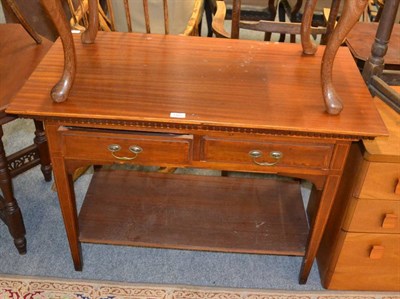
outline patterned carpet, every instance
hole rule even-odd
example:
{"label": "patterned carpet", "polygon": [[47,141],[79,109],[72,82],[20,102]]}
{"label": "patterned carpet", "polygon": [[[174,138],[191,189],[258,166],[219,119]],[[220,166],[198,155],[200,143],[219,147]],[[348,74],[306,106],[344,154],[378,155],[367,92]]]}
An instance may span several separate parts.
{"label": "patterned carpet", "polygon": [[73,280],[40,279],[20,276],[10,276],[0,275],[0,299],[148,299],[196,299],[200,298],[213,299],[321,299],[400,299],[400,294],[390,293],[345,292],[324,291],[326,292],[263,290],[210,288],[186,286],[181,286],[138,284],[122,284],[109,282]]}

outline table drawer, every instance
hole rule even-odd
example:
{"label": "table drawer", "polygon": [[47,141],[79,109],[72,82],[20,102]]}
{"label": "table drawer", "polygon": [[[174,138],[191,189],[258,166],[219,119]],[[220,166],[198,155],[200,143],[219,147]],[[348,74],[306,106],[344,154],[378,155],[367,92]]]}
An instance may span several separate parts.
{"label": "table drawer", "polygon": [[396,234],[376,234],[348,233],[342,232],[344,238],[344,242],[338,258],[335,270],[328,288],[335,289],[370,290],[400,290],[400,235]]}
{"label": "table drawer", "polygon": [[62,132],[64,148],[63,147],[64,156],[68,159],[85,159],[119,163],[129,163],[153,165],[183,164],[187,165],[191,159],[192,135],[182,135],[134,132],[117,132],[119,133],[98,131],[94,132],[89,131],[69,130]]}
{"label": "table drawer", "polygon": [[356,186],[354,196],[359,198],[372,199],[379,199],[400,200],[400,188],[398,187],[400,175],[400,163],[389,163],[367,162],[364,166],[358,186]]}
{"label": "table drawer", "polygon": [[352,197],[350,205],[350,209],[342,227],[344,230],[352,232],[361,232],[384,233],[400,233],[400,201],[392,200],[383,200],[359,199]]}
{"label": "table drawer", "polygon": [[202,160],[209,162],[234,163],[254,166],[259,167],[277,166],[282,167],[296,167],[319,168],[328,168],[331,159],[333,148],[333,144],[307,144],[290,142],[274,141],[259,141],[219,139],[215,139],[210,137],[205,137],[203,140]]}

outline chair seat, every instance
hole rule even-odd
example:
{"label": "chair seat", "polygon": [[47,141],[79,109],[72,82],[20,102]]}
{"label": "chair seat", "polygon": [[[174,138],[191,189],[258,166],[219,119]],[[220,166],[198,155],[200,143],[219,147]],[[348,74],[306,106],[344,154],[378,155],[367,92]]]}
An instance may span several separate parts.
{"label": "chair seat", "polygon": [[0,109],[4,111],[9,102],[23,85],[35,68],[52,45],[52,43],[46,39],[43,39],[42,44],[38,45],[35,42],[24,29],[20,24],[0,24],[0,46],[0,69],[2,70],[0,78]]}

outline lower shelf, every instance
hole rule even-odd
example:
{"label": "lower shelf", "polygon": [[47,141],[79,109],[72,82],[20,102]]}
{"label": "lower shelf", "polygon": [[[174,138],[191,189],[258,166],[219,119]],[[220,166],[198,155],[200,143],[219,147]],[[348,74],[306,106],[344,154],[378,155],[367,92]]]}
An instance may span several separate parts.
{"label": "lower shelf", "polygon": [[79,216],[80,241],[84,242],[165,248],[233,252],[292,255],[304,256],[308,227],[302,201],[299,183],[295,182],[270,179],[187,175],[137,172],[126,170],[101,170],[95,172]]}

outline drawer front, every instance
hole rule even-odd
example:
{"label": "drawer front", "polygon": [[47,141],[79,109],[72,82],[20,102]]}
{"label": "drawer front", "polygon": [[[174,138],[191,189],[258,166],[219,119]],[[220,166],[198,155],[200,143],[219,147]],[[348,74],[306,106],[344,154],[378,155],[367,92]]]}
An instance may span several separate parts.
{"label": "drawer front", "polygon": [[400,200],[400,188],[398,187],[399,183],[400,173],[400,164],[396,163],[386,163],[370,162],[366,162],[363,171],[364,178],[362,176],[359,182],[359,186],[356,187],[354,196],[359,198],[372,199],[379,199]]}
{"label": "drawer front", "polygon": [[351,206],[354,210],[350,212],[343,225],[343,229],[347,231],[354,232],[390,233],[400,233],[400,201],[390,200],[380,200],[360,199],[352,198]]}
{"label": "drawer front", "polygon": [[330,283],[327,288],[334,289],[367,290],[400,290],[400,235],[396,234],[374,234],[348,233],[342,232],[344,235],[344,242]]}
{"label": "drawer front", "polygon": [[94,160],[114,163],[127,163],[131,162],[137,164],[157,165],[159,166],[171,164],[182,164],[187,165],[191,159],[192,135],[157,134],[136,132],[122,133],[107,133],[96,131],[95,133],[87,131],[68,130],[62,133],[64,140],[64,156],[68,159]]}
{"label": "drawer front", "polygon": [[331,159],[333,148],[333,144],[309,144],[282,142],[283,141],[270,142],[231,140],[217,139],[206,137],[203,140],[203,145],[202,160],[209,162],[234,163],[256,167],[266,167],[270,166],[289,167],[300,167],[324,169],[328,168]]}

